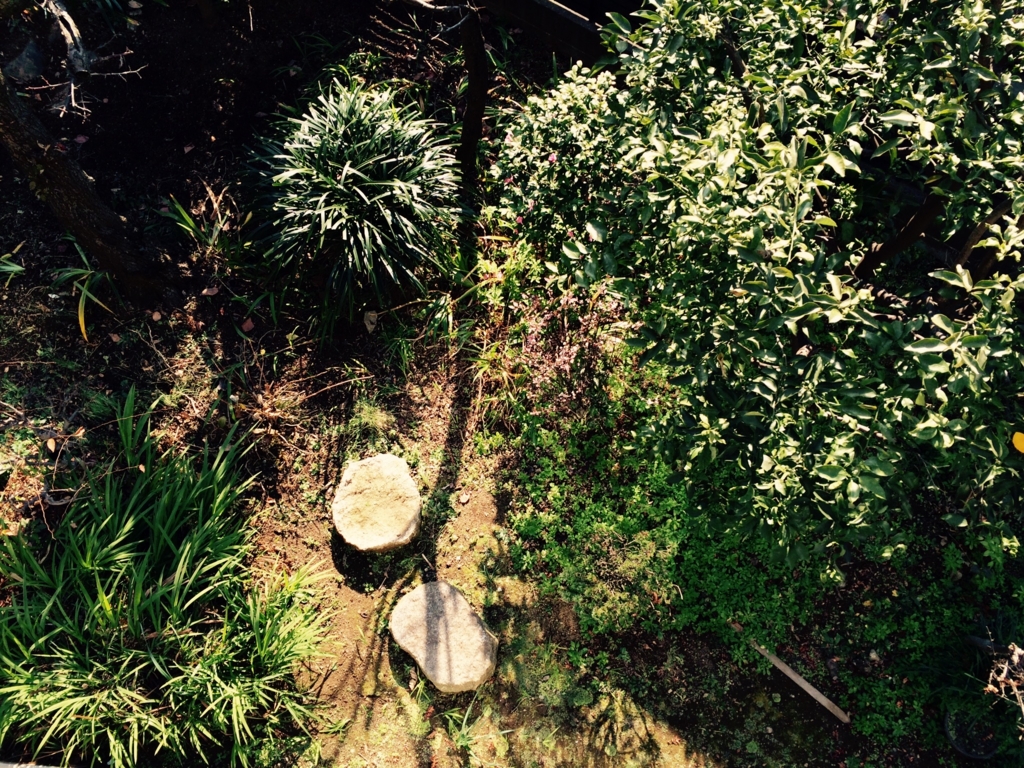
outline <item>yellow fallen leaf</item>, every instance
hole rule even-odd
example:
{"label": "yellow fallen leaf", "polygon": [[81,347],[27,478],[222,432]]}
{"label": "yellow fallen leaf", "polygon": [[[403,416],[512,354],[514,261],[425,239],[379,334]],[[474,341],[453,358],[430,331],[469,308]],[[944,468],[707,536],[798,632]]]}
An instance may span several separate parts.
{"label": "yellow fallen leaf", "polygon": [[141,473],[145,473],[146,469],[144,464],[140,464],[138,467],[138,468]]}
{"label": "yellow fallen leaf", "polygon": [[53,454],[56,450],[56,443],[54,438],[49,438],[46,443],[48,450]]}
{"label": "yellow fallen leaf", "polygon": [[1012,441],[1014,446],[1019,452],[1024,453],[1024,433],[1020,432],[1015,432],[1013,436]]}

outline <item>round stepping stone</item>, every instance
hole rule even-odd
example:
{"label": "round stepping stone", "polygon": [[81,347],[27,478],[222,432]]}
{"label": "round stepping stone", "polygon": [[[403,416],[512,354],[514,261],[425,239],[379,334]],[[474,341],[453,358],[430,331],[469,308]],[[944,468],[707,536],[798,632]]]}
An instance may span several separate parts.
{"label": "round stepping stone", "polygon": [[496,663],[497,642],[462,594],[448,582],[431,582],[420,586],[401,598],[395,606],[390,619],[390,629],[395,642],[413,657],[425,676],[443,693],[456,693],[476,689],[494,674]]}
{"label": "round stepping stone", "polygon": [[398,548],[410,542],[419,532],[421,501],[417,486],[404,459],[390,454],[381,454],[371,458],[350,463],[345,469],[332,505],[332,511],[335,527],[345,541],[360,550],[377,552]]}

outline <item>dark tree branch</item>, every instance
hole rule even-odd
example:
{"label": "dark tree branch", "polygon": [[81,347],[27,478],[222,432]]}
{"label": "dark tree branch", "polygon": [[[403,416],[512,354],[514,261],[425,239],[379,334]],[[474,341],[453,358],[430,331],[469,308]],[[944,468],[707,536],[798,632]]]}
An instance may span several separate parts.
{"label": "dark tree branch", "polygon": [[67,62],[68,68],[72,75],[76,73],[88,72],[95,59],[95,55],[86,48],[76,24],[60,0],[37,0],[42,8],[55,17],[67,46]]}
{"label": "dark tree branch", "polygon": [[929,194],[921,206],[895,237],[870,251],[858,265],[854,271],[854,276],[861,280],[870,280],[879,266],[918,241],[935,220],[945,210],[942,198],[934,194]]}
{"label": "dark tree branch", "polygon": [[996,206],[991,214],[982,222],[977,225],[969,236],[961,251],[956,263],[961,266],[966,265],[974,249],[981,240],[987,233],[990,226],[996,223],[1012,209],[1012,201],[1009,199]]}
{"label": "dark tree branch", "polygon": [[462,168],[463,183],[469,197],[476,188],[477,184],[477,160],[478,148],[483,132],[483,123],[487,94],[488,67],[483,37],[476,8],[469,7],[460,28],[468,79],[467,98],[463,121],[462,135],[458,155]]}
{"label": "dark tree branch", "polygon": [[483,121],[486,104],[488,72],[486,50],[477,10],[470,1],[463,5],[435,5],[427,0],[404,0],[408,4],[433,12],[451,13],[458,12],[462,14],[460,20],[445,31],[450,32],[456,29],[460,30],[468,82],[466,107],[463,116],[463,126],[460,145],[457,154],[460,164],[467,198],[471,198],[478,182],[476,161],[479,143],[483,134]]}
{"label": "dark tree branch", "polygon": [[465,10],[466,6],[460,5],[454,5],[438,6],[433,4],[427,0],[404,0],[408,3],[432,12],[452,12]]}
{"label": "dark tree branch", "polygon": [[746,65],[731,29],[724,23],[719,32],[719,37],[726,49],[732,62],[734,74],[737,78],[742,79],[746,72]]}

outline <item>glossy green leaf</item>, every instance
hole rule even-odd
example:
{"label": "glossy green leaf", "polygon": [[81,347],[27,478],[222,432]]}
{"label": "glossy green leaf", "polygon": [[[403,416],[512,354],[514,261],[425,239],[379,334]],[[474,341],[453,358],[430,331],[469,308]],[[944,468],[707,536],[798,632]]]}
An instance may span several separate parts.
{"label": "glossy green leaf", "polygon": [[607,236],[607,229],[601,224],[597,222],[588,222],[586,225],[586,230],[594,242],[604,243]]}
{"label": "glossy green leaf", "polygon": [[632,31],[631,25],[628,19],[619,13],[615,12],[609,12],[608,16],[619,30],[628,36]]}
{"label": "glossy green leaf", "polygon": [[843,109],[838,112],[833,120],[833,133],[838,135],[844,132],[849,124],[853,106],[853,102],[849,102]]}
{"label": "glossy green leaf", "polygon": [[880,121],[900,126],[907,127],[914,125],[918,122],[918,118],[911,113],[905,110],[892,110],[878,116]]}
{"label": "glossy green leaf", "polygon": [[912,354],[935,353],[948,351],[949,347],[944,341],[936,338],[930,338],[917,341],[905,346],[904,349]]}
{"label": "glossy green leaf", "polygon": [[829,165],[840,177],[845,177],[846,173],[846,168],[845,163],[842,157],[836,153],[830,152],[825,156],[824,160],[825,164]]}
{"label": "glossy green leaf", "polygon": [[903,141],[902,136],[897,138],[891,139],[884,142],[872,153],[872,160],[879,157],[898,147]]}
{"label": "glossy green leaf", "polygon": [[847,473],[843,468],[836,465],[824,465],[816,468],[816,473],[821,477],[827,480],[832,481],[838,480],[846,477]]}
{"label": "glossy green leaf", "polygon": [[875,496],[882,499],[886,499],[887,496],[880,482],[874,477],[870,475],[862,475],[858,477],[863,488]]}

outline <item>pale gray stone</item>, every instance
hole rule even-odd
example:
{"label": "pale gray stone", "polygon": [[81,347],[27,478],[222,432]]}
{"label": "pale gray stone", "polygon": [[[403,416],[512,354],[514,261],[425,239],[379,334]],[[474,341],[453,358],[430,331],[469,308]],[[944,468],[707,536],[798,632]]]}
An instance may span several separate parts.
{"label": "pale gray stone", "polygon": [[442,692],[453,693],[474,690],[491,677],[496,667],[497,642],[460,591],[447,582],[431,582],[420,586],[401,598],[395,606],[390,619],[391,633],[397,644],[413,657],[425,676]]}
{"label": "pale gray stone", "polygon": [[371,458],[350,463],[345,469],[332,505],[332,514],[337,531],[349,544],[363,551],[384,551],[400,547],[410,542],[419,533],[421,501],[417,486],[404,459],[390,454],[381,454]]}

